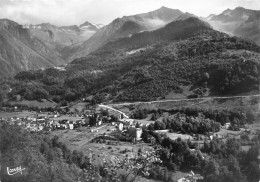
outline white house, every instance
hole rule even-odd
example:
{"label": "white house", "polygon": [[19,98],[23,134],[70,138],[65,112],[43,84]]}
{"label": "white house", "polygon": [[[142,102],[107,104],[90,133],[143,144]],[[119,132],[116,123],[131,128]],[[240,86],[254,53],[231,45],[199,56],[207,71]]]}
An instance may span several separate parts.
{"label": "white house", "polygon": [[229,122],[227,123],[225,123],[225,129],[228,129],[230,127],[231,123]]}
{"label": "white house", "polygon": [[68,128],[71,130],[73,130],[74,126],[73,124],[68,124]]}
{"label": "white house", "polygon": [[142,129],[140,128],[136,128],[136,139],[139,140],[141,139]]}
{"label": "white house", "polygon": [[100,121],[102,120],[98,121],[98,124],[97,122],[98,126],[102,125],[102,121]]}
{"label": "white house", "polygon": [[122,131],[123,129],[123,124],[121,123],[119,123],[118,128],[118,130]]}

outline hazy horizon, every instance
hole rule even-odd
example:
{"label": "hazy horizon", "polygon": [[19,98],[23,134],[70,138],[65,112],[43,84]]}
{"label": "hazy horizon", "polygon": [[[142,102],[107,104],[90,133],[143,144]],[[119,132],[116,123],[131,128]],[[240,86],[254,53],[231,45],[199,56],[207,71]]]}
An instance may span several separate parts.
{"label": "hazy horizon", "polygon": [[98,24],[107,24],[119,17],[132,15],[142,13],[144,13],[158,9],[163,6],[173,9],[178,9],[184,12],[188,12],[202,17],[206,17],[210,14],[219,14],[228,8],[233,9],[239,6],[250,9],[260,10],[260,0],[232,0],[228,1],[224,0],[69,0],[71,1],[63,0],[0,0],[0,19],[6,18],[17,22],[21,24],[32,24],[49,23],[60,26],[73,25],[78,25],[87,21]]}

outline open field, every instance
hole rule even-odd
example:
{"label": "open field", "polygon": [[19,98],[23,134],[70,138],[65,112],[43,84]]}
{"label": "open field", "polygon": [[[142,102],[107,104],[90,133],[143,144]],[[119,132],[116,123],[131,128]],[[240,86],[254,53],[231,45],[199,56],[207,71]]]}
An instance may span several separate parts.
{"label": "open field", "polygon": [[37,114],[35,112],[23,111],[21,112],[0,112],[0,117],[6,118],[11,117],[15,117],[22,118],[33,115]]}
{"label": "open field", "polygon": [[134,119],[134,121],[140,123],[140,124],[144,124],[144,125],[153,123],[156,121],[153,121],[145,119],[142,120]]}
{"label": "open field", "polygon": [[114,126],[108,126],[104,125],[104,126],[97,128],[98,132],[92,132],[91,133],[90,128],[84,127],[79,129],[73,130],[64,130],[52,131],[49,136],[55,136],[55,135],[59,137],[59,141],[65,144],[69,149],[74,150],[82,151],[87,156],[91,155],[95,158],[95,163],[98,164],[102,163],[103,159],[106,157],[110,157],[115,156],[119,157],[125,155],[123,151],[127,150],[126,154],[130,155],[132,152],[137,153],[138,149],[141,148],[143,152],[144,151],[149,150],[153,147],[147,144],[143,143],[133,144],[126,142],[113,142],[109,143],[108,141],[105,143],[99,143],[91,142],[91,140],[97,137],[102,135],[111,133],[111,130],[115,128]]}
{"label": "open field", "polygon": [[[110,133],[111,130],[114,126],[107,126],[105,125],[101,127],[96,128],[98,129],[98,132],[92,132],[91,133],[90,128],[86,127],[78,128],[80,129],[70,130],[59,130],[53,131],[49,134],[52,136],[56,136],[55,135],[59,137],[61,142],[68,146],[69,148],[73,149],[80,150],[81,146],[85,145],[86,144],[91,140],[96,137],[105,133]],[[106,131],[109,130],[110,130],[110,131]],[[93,127],[92,129],[94,129]]]}
{"label": "open field", "polygon": [[71,107],[70,108],[71,113],[72,112],[76,112],[77,111],[81,112],[85,109],[87,108],[85,107],[89,105],[89,103],[84,102],[80,102],[78,103],[77,103]]}
{"label": "open field", "polygon": [[258,131],[260,131],[260,121],[258,121],[260,120],[256,121],[256,123],[248,125],[247,124],[248,128],[248,129]]}
{"label": "open field", "polygon": [[[177,180],[188,175],[189,173],[190,175],[190,173],[178,171],[174,172],[173,172],[172,176],[172,180],[175,182],[177,182]],[[136,180],[136,182],[164,182],[160,180],[149,179],[142,177],[138,177]]]}
{"label": "open field", "polygon": [[52,107],[50,108],[55,108],[57,104],[55,102],[51,102],[47,100],[46,100],[42,102],[36,101],[37,100],[33,101],[30,101],[25,100],[17,102],[13,101],[10,101],[9,103],[15,106],[16,105],[24,105],[30,107],[46,108]]}
{"label": "open field", "polygon": [[193,137],[187,134],[183,134],[173,133],[166,133],[166,134],[170,139],[175,140],[180,137],[181,139],[186,140],[190,139],[192,142],[193,138]]}
{"label": "open field", "polygon": [[240,134],[244,131],[242,130],[238,131],[234,131],[221,128],[219,132],[216,132],[216,134],[224,136],[230,136],[236,138],[240,138]]}
{"label": "open field", "polygon": [[134,109],[138,109],[157,110],[159,109],[167,111],[169,110],[188,107],[200,108],[201,109],[224,110],[229,109],[233,110],[240,109],[253,109],[259,112],[260,112],[260,95],[253,95],[251,96],[243,96],[221,97],[208,97],[192,99],[187,99],[169,100],[165,100],[146,102],[123,103],[117,104],[110,104],[110,106],[128,114]]}
{"label": "open field", "polygon": [[61,117],[53,118],[51,119],[54,120],[65,120],[74,121],[81,120],[84,118],[74,116],[66,115],[62,115]]}

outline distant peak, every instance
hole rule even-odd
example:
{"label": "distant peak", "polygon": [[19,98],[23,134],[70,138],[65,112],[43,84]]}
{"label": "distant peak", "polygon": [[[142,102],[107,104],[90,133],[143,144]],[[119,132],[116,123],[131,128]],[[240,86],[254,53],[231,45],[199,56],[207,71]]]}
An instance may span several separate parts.
{"label": "distant peak", "polygon": [[14,25],[18,25],[19,24],[11,20],[7,19],[0,19],[0,23],[5,24],[9,24],[10,26],[10,24]]}
{"label": "distant peak", "polygon": [[232,10],[229,8],[227,9],[223,12],[227,12]]}
{"label": "distant peak", "polygon": [[234,9],[240,10],[238,9],[243,10],[246,8],[239,6]]}
{"label": "distant peak", "polygon": [[164,6],[163,6],[159,9],[170,9],[168,8]]}
{"label": "distant peak", "polygon": [[84,26],[93,25],[89,22],[88,21],[84,22],[84,23],[80,25],[80,27]]}
{"label": "distant peak", "polygon": [[157,10],[160,10],[162,11],[167,10],[171,10],[173,9],[163,6],[162,7]]}
{"label": "distant peak", "polygon": [[48,28],[53,28],[57,27],[49,23],[42,23],[36,26],[41,26],[43,28],[50,29]]}
{"label": "distant peak", "polygon": [[7,19],[0,19],[0,28],[4,28],[5,26],[5,28],[10,27],[14,27],[21,26],[19,24],[11,20]]}

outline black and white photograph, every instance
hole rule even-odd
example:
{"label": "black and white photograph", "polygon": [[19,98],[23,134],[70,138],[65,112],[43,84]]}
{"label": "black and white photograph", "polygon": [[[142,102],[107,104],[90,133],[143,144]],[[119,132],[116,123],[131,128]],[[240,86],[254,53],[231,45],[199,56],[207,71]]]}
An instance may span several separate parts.
{"label": "black and white photograph", "polygon": [[0,182],[260,182],[260,0],[0,0]]}

